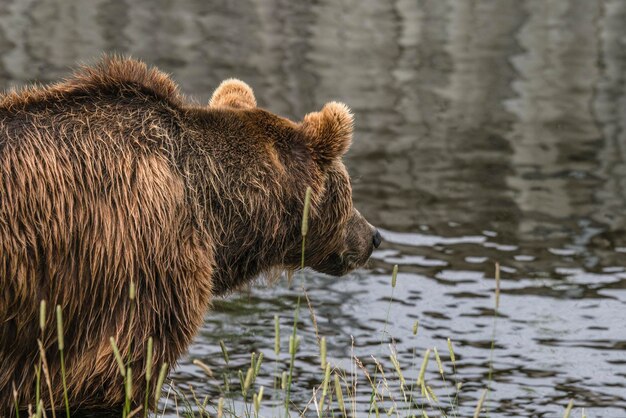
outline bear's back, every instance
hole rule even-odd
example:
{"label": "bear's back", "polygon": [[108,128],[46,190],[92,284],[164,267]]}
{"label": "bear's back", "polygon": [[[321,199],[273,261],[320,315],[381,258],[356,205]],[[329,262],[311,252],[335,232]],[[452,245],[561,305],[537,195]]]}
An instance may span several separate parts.
{"label": "bear's back", "polygon": [[165,74],[155,69],[148,69],[144,63],[134,60],[106,57],[94,66],[82,68],[65,81],[47,86],[37,86],[13,90],[0,96],[0,160],[5,155],[7,145],[12,145],[17,153],[22,146],[27,153],[27,147],[67,147],[77,160],[85,159],[80,153],[97,153],[105,144],[108,148],[107,153],[119,151],[123,142],[135,147],[137,152],[169,150],[179,130],[178,121],[185,104],[176,84]]}
{"label": "bear's back", "polygon": [[143,62],[112,56],[105,56],[98,63],[92,66],[84,66],[79,69],[70,77],[64,81],[46,86],[32,86],[20,89],[14,89],[0,96],[0,110],[30,110],[45,107],[56,102],[66,102],[82,98],[96,102],[104,97],[114,95],[139,97],[147,101],[152,100],[167,102],[173,106],[184,106],[186,100],[180,92],[175,82],[166,74],[154,68],[148,68]]}
{"label": "bear's back", "polygon": [[[84,385],[91,381],[114,381],[118,373],[111,359],[108,338],[115,335],[121,350],[130,348],[133,336],[172,336],[171,346],[157,361],[173,363],[201,323],[204,310],[196,307],[208,305],[211,289],[210,275],[212,256],[210,243],[196,238],[188,210],[185,182],[171,158],[180,131],[176,121],[183,102],[174,83],[161,73],[135,61],[109,59],[92,68],[86,68],[61,84],[10,92],[0,98],[0,324],[0,411],[6,411],[11,403],[11,383],[21,388],[20,405],[33,399],[32,371],[22,365],[37,363],[37,311],[41,299],[46,299],[49,307],[60,305],[65,315],[68,353],[83,353],[85,359],[74,363],[68,382],[75,403],[85,401],[109,405],[118,401],[115,385],[110,388],[92,388]],[[139,328],[128,329],[128,287],[131,280],[135,281],[141,301]],[[50,313],[43,341],[46,351],[55,352],[54,316]],[[48,359],[51,369],[59,369],[54,355]],[[55,400],[62,399],[62,394],[55,388]],[[53,387],[60,387],[57,374]],[[180,292],[188,294],[187,298],[178,298]]]}

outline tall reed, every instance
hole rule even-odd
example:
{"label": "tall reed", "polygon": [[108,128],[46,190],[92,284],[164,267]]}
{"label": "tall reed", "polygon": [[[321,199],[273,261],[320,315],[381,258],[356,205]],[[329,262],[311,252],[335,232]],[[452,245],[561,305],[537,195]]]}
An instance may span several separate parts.
{"label": "tall reed", "polygon": [[[289,409],[290,397],[297,346],[297,328],[299,317],[301,299],[301,295],[298,295],[295,313],[294,314],[294,323],[291,337],[290,338],[290,358],[289,371],[286,389],[285,402],[285,410],[286,416],[290,416]],[[306,239],[309,228],[309,217],[311,201],[311,196],[312,190],[310,186],[306,190],[302,217],[301,228],[302,243],[301,246],[301,270],[303,270],[305,266],[305,257]]]}
{"label": "tall reed", "polygon": [[63,388],[63,393],[65,405],[66,414],[66,418],[70,418],[70,414],[68,394],[66,379],[66,375],[64,355],[64,335],[62,313],[61,306],[57,304],[56,311],[57,326],[58,342],[58,346],[60,357],[61,372]]}

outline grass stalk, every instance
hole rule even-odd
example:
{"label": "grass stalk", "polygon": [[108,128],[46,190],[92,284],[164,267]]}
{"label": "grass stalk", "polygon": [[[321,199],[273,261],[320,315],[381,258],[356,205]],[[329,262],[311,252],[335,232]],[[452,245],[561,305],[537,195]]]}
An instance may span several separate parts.
{"label": "grass stalk", "polygon": [[13,382],[12,393],[13,391],[14,402],[15,408],[16,418],[20,418],[19,409],[18,397],[16,388],[15,387],[14,383]]}
{"label": "grass stalk", "polygon": [[574,402],[573,398],[572,400],[571,398],[564,412],[564,418],[570,418],[571,412],[573,408]]}
{"label": "grass stalk", "polygon": [[144,404],[144,418],[147,418],[148,414],[149,406],[149,397],[150,383],[152,375],[152,368],[153,346],[153,338],[149,337],[147,345],[147,350],[146,357],[147,355],[146,364],[145,374],[146,384]]}
{"label": "grass stalk", "polygon": [[[42,358],[40,357],[36,370],[36,403],[39,407],[41,396],[41,388]],[[41,333],[40,337],[43,342],[44,337],[44,333],[46,322],[46,301],[41,299],[40,306],[39,325]]]}
{"label": "grass stalk", "polygon": [[322,396],[321,396],[319,405],[318,414],[319,418],[321,418],[325,399],[327,395],[328,391],[328,387],[330,379],[330,364],[326,363],[324,378],[322,385]]}
{"label": "grass stalk", "polygon": [[479,418],[482,408],[488,392],[488,389],[485,389],[482,394],[476,406],[475,411],[473,417],[475,418]]}
{"label": "grass stalk", "polygon": [[[125,399],[123,413],[123,418],[128,418],[131,411],[132,383],[132,379],[131,362],[133,347],[134,346],[132,337],[131,337],[128,349],[126,364],[123,368],[127,371],[121,375],[125,376],[124,383],[125,381]],[[134,327],[134,322],[135,302],[137,294],[137,290],[135,282],[131,279],[129,286],[129,294],[128,292],[130,306],[129,311],[129,334],[132,335],[132,330]]]}
{"label": "grass stalk", "polygon": [[[433,348],[433,349],[436,361],[440,375],[445,386],[447,386],[448,383],[445,377],[445,372],[443,366],[443,364],[440,358],[438,351],[436,347]],[[455,406],[453,403],[452,399],[450,396],[449,391],[447,395],[449,404],[454,415],[456,418],[456,413]]]}
{"label": "grass stalk", "polygon": [[58,347],[60,355],[61,374],[62,378],[63,391],[66,414],[66,418],[70,418],[70,414],[68,394],[66,378],[65,362],[64,355],[64,338],[63,323],[61,306],[57,304],[56,311],[57,327],[58,343]]}
{"label": "grass stalk", "polygon": [[343,418],[347,418],[347,414],[344,401],[339,375],[335,372],[334,377],[335,391],[340,410],[342,414]]}
{"label": "grass stalk", "polygon": [[388,323],[390,314],[390,311],[393,300],[397,279],[398,269],[397,264],[393,266],[392,275],[391,281],[392,289],[388,305],[387,306],[387,310],[384,324],[383,329],[381,333],[381,339],[380,343],[382,344]]}
{"label": "grass stalk", "polygon": [[118,368],[122,377],[125,377],[125,367],[120,353],[114,338],[110,337],[109,341],[112,348],[112,350],[118,366]]}
{"label": "grass stalk", "polygon": [[[432,387],[426,383],[426,373],[431,353],[444,385],[448,389],[451,377],[450,370],[444,370],[444,365],[436,347],[426,349],[419,370],[415,347],[409,370],[403,369],[395,347],[391,346],[390,360],[393,368],[384,369],[382,364],[373,356],[376,365],[375,372],[370,375],[368,370],[354,353],[354,338],[352,342],[352,357],[355,362],[353,382],[349,383],[348,372],[333,370],[327,356],[327,338],[319,336],[313,308],[303,286],[303,293],[308,303],[319,347],[319,358],[324,380],[314,390],[313,399],[318,417],[335,415],[347,418],[346,401],[352,404],[352,415],[356,415],[356,402],[361,393],[357,390],[356,365],[363,371],[370,387],[363,390],[367,396],[370,390],[369,415],[399,415],[416,408],[416,415],[428,416],[426,409],[430,409],[436,414],[435,408],[439,409],[439,416],[447,416],[448,412],[443,409]],[[155,387],[151,388],[155,372],[153,338],[148,338],[145,367],[145,395],[142,405],[133,410],[133,386],[131,366],[138,364],[130,362],[138,357],[132,354],[133,345],[139,348],[138,341],[126,340],[126,334],[122,334],[119,349],[113,336],[109,338],[113,354],[123,380],[125,397],[123,416],[129,418],[135,415],[147,418],[151,409],[157,410],[168,368],[167,363],[161,365]],[[281,398],[280,389],[284,394],[284,405],[286,417],[290,416],[290,408],[295,412],[297,407],[291,404],[291,393],[295,370],[295,362],[299,347],[298,327],[300,320],[302,294],[298,294],[294,315],[293,327],[289,336],[289,359],[288,370],[281,373],[278,365],[281,349],[280,321],[278,315],[274,315],[275,339],[274,392]],[[45,396],[44,379],[48,384],[53,417],[55,402],[53,398],[45,351],[43,343],[47,317],[46,300],[41,300],[39,322],[42,340],[37,340],[40,352],[39,361],[34,367],[36,380],[35,403],[29,406],[29,418],[45,416],[44,400]],[[254,387],[262,367],[263,353],[252,353],[249,369],[238,370],[245,411],[241,415],[258,417],[263,399],[264,387],[255,392]],[[474,411],[474,417],[489,416],[489,398],[494,375],[494,360],[496,331],[500,300],[500,265],[495,263],[495,298],[487,385],[482,392]],[[57,305],[55,311],[65,412],[66,418],[70,417],[69,398],[65,360],[68,351],[72,354],[73,350],[65,350],[64,329],[61,305]],[[206,410],[207,398],[201,403],[190,385],[181,395],[188,412],[183,412],[181,402],[181,414],[187,417],[196,416],[197,406],[201,417],[210,416]],[[302,237],[300,268],[304,269],[311,200],[311,187],[306,189],[301,231]],[[397,281],[398,265],[394,265],[391,277],[391,291],[384,324],[380,336],[380,346],[386,338],[392,339],[387,330]],[[447,343],[453,370],[456,393],[453,401],[449,390],[447,394],[452,413],[456,416],[459,393],[461,386],[457,381],[456,358],[452,342],[448,337]],[[224,411],[224,398],[230,391],[229,381],[224,373],[223,395],[215,407],[217,416],[221,418],[224,414],[234,417],[237,412],[234,398],[232,411],[228,406]],[[129,289],[131,329],[133,324],[137,288],[132,281]],[[394,382],[385,378],[391,376],[394,369],[398,378],[406,409],[400,403],[400,395],[392,391]],[[220,347],[227,367],[230,360],[224,341],[220,341]],[[198,360],[193,360],[195,364],[204,370],[209,378],[213,374],[207,365]],[[16,418],[20,417],[18,394],[13,386]],[[570,418],[574,403],[570,400],[564,412],[564,418]],[[184,394],[190,390],[196,405],[192,408]],[[135,401],[141,404],[142,397],[135,384]],[[418,325],[416,320],[413,326],[413,336],[417,335]],[[277,406],[280,415],[282,409],[280,400]],[[418,371],[417,380],[413,377],[414,371]],[[302,414],[309,408],[310,400]],[[346,387],[342,388],[342,378]],[[72,364],[70,356],[70,372]]]}
{"label": "grass stalk", "polygon": [[220,397],[218,401],[217,416],[217,418],[222,418],[223,414],[224,397]]}
{"label": "grass stalk", "polygon": [[451,362],[453,367],[453,379],[455,387],[455,394],[453,402],[453,412],[458,404],[458,400],[459,392],[462,384],[458,381],[456,367],[456,358],[452,342],[450,338],[447,338],[447,344]]}
{"label": "grass stalk", "polygon": [[[409,408],[407,416],[411,416],[411,412],[413,407],[413,392],[415,384],[416,383],[412,382],[409,391],[409,397],[408,402]],[[419,327],[419,321],[415,319],[413,326],[412,331],[413,337],[417,336]],[[411,362],[414,367],[418,366],[415,361],[416,359],[416,355],[417,351],[415,346],[412,351],[412,357]]]}
{"label": "grass stalk", "polygon": [[126,370],[125,385],[125,404],[123,414],[124,417],[128,417],[130,413],[131,404],[132,396],[132,369],[128,366]]}
{"label": "grass stalk", "polygon": [[[497,261],[495,264],[495,298],[494,311],[492,332],[491,341],[490,353],[489,360],[489,366],[488,379],[486,393],[484,401],[487,402],[490,392],[493,375],[493,359],[495,347],[496,330],[499,305],[500,291],[500,266]],[[488,418],[490,416],[489,411],[488,402],[486,405],[486,414]]]}
{"label": "grass stalk", "polygon": [[55,405],[52,389],[51,381],[44,348],[41,340],[37,340],[41,360],[42,364],[42,370],[48,389],[50,399],[51,409],[52,418],[56,418],[56,414],[54,405]]}
{"label": "grass stalk", "polygon": [[219,344],[220,346],[221,351],[226,364],[227,366],[229,363],[229,358],[228,351],[223,340],[220,340]]}
{"label": "grass stalk", "polygon": [[[383,340],[386,333],[386,329],[389,321],[390,311],[393,300],[394,295],[394,291],[396,286],[398,270],[398,266],[397,264],[393,266],[391,282],[392,289],[388,305],[385,319],[382,331],[381,330],[380,344],[382,347]],[[370,397],[370,404],[369,408],[368,417],[370,417],[373,410],[376,392],[374,385],[374,390]],[[376,369],[374,375],[374,383],[377,379],[378,369]]]}
{"label": "grass stalk", "polygon": [[[290,394],[293,377],[293,373],[295,362],[295,357],[297,346],[297,329],[301,300],[301,296],[298,295],[295,313],[294,316],[294,322],[291,339],[293,342],[293,351],[290,346],[290,360],[288,377],[286,389],[285,404],[285,408],[286,416],[290,416],[289,412]],[[309,185],[306,190],[303,210],[301,232],[302,239],[301,250],[301,270],[303,270],[305,266],[305,258],[306,238],[309,227],[309,217],[311,201],[311,196],[312,190]]]}
{"label": "grass stalk", "polygon": [[[279,315],[274,315],[275,334],[274,349],[275,357],[273,379],[273,392],[274,394],[278,393],[278,388],[280,385],[280,377],[278,374],[278,362],[280,355],[280,324]],[[280,415],[280,412],[277,413]]]}
{"label": "grass stalk", "polygon": [[155,389],[154,398],[154,409],[156,410],[157,408],[161,393],[162,388],[167,372],[168,365],[167,363],[163,363],[160,370]]}

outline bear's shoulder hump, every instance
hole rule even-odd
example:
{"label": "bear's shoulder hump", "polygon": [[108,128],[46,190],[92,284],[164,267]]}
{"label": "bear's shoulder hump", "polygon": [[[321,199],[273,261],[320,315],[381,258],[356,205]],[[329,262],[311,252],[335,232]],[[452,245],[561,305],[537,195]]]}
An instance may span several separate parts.
{"label": "bear's shoulder hump", "polygon": [[106,55],[94,64],[81,66],[68,78],[58,83],[46,86],[36,85],[10,91],[0,96],[0,107],[5,109],[26,107],[33,104],[53,101],[77,95],[85,97],[102,94],[115,94],[121,92],[151,97],[158,100],[165,100],[171,104],[181,106],[185,105],[185,99],[180,92],[177,84],[171,79],[169,75],[155,68],[150,68],[142,61],[118,56]]}
{"label": "bear's shoulder hump", "polygon": [[176,83],[171,79],[169,75],[153,67],[149,68],[144,62],[135,59],[106,55],[94,65],[84,65],[68,79],[59,85],[59,87],[67,86],[69,88],[81,88],[99,90],[107,90],[120,87],[139,88],[145,92],[149,92],[160,98],[179,104],[183,103],[183,98]]}

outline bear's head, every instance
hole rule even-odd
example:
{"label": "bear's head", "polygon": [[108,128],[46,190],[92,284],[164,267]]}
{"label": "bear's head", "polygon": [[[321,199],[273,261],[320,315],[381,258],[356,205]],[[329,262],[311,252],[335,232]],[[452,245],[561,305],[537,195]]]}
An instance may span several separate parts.
{"label": "bear's head", "polygon": [[209,107],[243,111],[254,114],[256,138],[260,130],[267,142],[273,144],[280,155],[277,159],[287,165],[285,178],[282,182],[287,184],[291,183],[289,195],[296,203],[285,206],[292,231],[286,235],[291,242],[283,247],[282,264],[288,268],[299,268],[301,257],[300,218],[304,204],[306,186],[312,186],[308,233],[306,237],[305,265],[317,271],[336,276],[341,276],[365,264],[373,251],[382,241],[380,233],[353,207],[351,181],[342,158],[351,145],[353,134],[353,116],[347,105],[337,102],[328,102],[320,111],[307,114],[301,122],[294,122],[257,107],[252,89],[240,80],[230,79],[223,82],[214,93],[209,103]]}
{"label": "bear's head", "polygon": [[317,166],[323,174],[323,183],[316,208],[311,217],[309,245],[307,255],[307,265],[318,271],[337,276],[342,275],[364,264],[369,258],[374,248],[381,244],[381,234],[370,224],[365,219],[353,205],[351,182],[342,158],[351,145],[353,134],[353,116],[346,104],[335,102],[329,102],[320,111],[307,114],[301,123],[300,128]]}

